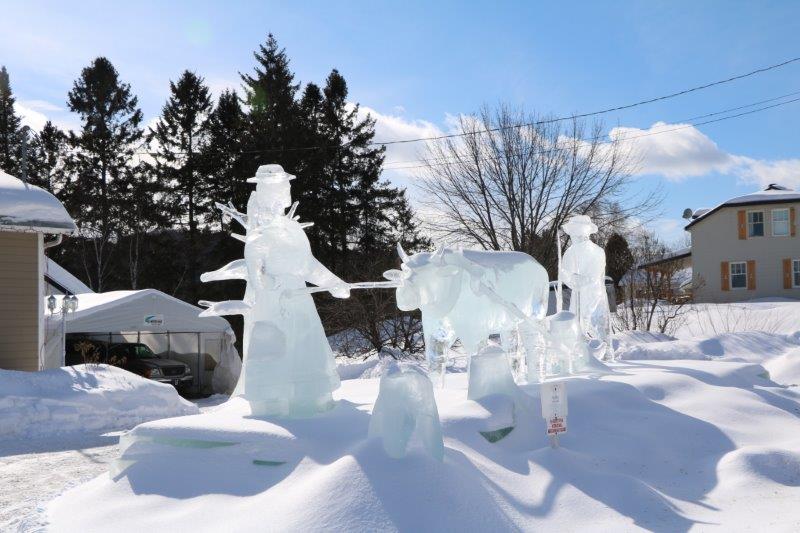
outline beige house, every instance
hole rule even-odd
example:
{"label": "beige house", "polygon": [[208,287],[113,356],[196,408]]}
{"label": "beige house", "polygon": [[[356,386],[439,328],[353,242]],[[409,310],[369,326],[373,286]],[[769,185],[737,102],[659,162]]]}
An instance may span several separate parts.
{"label": "beige house", "polygon": [[40,188],[27,184],[16,178],[0,171],[0,369],[35,371],[40,369],[44,342],[44,319],[45,269],[46,261],[44,250],[59,243],[63,235],[76,231],[75,224],[59,201],[50,193]]}
{"label": "beige house", "polygon": [[767,297],[783,297],[800,299],[800,238],[797,231],[797,214],[800,209],[800,193],[774,184],[762,191],[731,199],[712,209],[699,210],[685,229],[691,233],[691,249],[692,277],[694,300],[698,302],[732,302]]}

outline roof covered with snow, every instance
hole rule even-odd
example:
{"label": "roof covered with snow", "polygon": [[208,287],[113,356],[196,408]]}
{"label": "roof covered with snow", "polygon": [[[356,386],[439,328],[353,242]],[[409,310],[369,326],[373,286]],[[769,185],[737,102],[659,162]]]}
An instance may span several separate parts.
{"label": "roof covered with snow", "polygon": [[72,294],[78,294],[93,293],[94,291],[73,275],[50,258],[46,258],[45,271],[45,279],[52,284],[57,284],[56,288],[61,291],[66,291]]}
{"label": "roof covered with snow", "polygon": [[[84,333],[130,331],[171,332],[224,332],[232,331],[228,322],[223,317],[198,317],[202,309],[154,289],[126,290],[101,293],[89,293],[77,294],[78,304],[77,310],[67,316],[66,328],[68,333]],[[57,309],[61,308],[61,296],[56,296]],[[158,320],[147,320],[154,318]]]}
{"label": "roof covered with snow", "polygon": [[740,206],[792,202],[796,202],[800,201],[800,192],[792,190],[777,184],[771,184],[763,190],[730,199],[711,209],[702,209],[697,212],[690,223],[684,229],[688,229],[695,224],[703,220],[724,207]]}
{"label": "roof covered with snow", "polygon": [[76,231],[76,225],[59,200],[50,193],[36,186],[28,184],[0,170],[0,230],[7,231],[36,231],[44,233],[72,233]]}

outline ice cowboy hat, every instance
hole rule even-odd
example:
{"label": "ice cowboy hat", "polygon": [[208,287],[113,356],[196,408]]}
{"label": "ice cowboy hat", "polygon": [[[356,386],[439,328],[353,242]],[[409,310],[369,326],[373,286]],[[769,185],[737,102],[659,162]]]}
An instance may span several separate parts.
{"label": "ice cowboy hat", "polygon": [[261,165],[258,169],[255,176],[245,180],[249,183],[276,184],[289,181],[296,178],[296,176],[286,173],[280,164],[268,164],[266,165]]}
{"label": "ice cowboy hat", "polygon": [[563,231],[570,235],[590,235],[595,233],[598,231],[598,227],[594,224],[589,216],[583,215],[573,215],[562,227]]}

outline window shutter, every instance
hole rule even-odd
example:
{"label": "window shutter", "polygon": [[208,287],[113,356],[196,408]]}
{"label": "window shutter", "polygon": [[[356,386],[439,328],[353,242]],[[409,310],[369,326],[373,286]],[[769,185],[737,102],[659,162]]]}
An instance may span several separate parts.
{"label": "window shutter", "polygon": [[792,259],[782,259],[783,269],[783,289],[792,289]]}
{"label": "window shutter", "polygon": [[756,279],[755,274],[756,262],[753,260],[747,260],[747,290],[756,290]]}
{"label": "window shutter", "polygon": [[796,233],[796,222],[795,207],[790,207],[789,211],[790,221],[790,235],[795,237]]}
{"label": "window shutter", "polygon": [[721,262],[721,290],[726,291],[730,290],[730,275],[729,262]]}
{"label": "window shutter", "polygon": [[746,210],[740,210],[737,212],[738,226],[738,238],[741,240],[745,240],[747,237],[747,233]]}

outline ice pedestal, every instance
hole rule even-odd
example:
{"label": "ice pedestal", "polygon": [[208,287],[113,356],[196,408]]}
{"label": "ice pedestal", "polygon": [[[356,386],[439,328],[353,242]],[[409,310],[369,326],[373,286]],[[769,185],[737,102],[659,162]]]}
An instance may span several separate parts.
{"label": "ice pedestal", "polygon": [[470,366],[468,393],[468,399],[475,400],[494,394],[502,394],[514,397],[518,390],[513,377],[506,353],[500,346],[490,345],[481,350],[471,361]]}
{"label": "ice pedestal", "polygon": [[441,462],[444,452],[442,432],[432,385],[427,376],[415,366],[403,364],[394,364],[381,379],[379,394],[374,406],[369,426],[369,437],[381,437],[386,454],[393,458],[403,458],[407,453],[407,448],[413,436],[418,438],[427,452]]}

